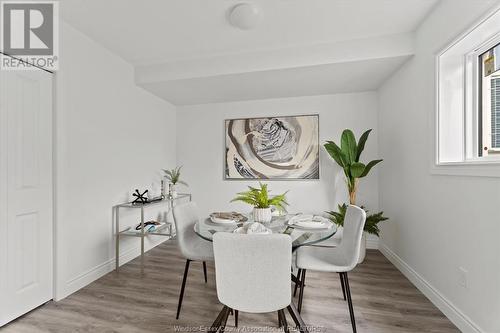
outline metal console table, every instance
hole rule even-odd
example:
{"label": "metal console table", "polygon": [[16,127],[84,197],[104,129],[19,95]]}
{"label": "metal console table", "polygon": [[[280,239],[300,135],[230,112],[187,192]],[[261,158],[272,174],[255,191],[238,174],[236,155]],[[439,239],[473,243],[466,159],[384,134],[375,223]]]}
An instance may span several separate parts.
{"label": "metal console table", "polygon": [[[144,214],[145,208],[156,206],[163,204],[168,204],[168,208],[171,210],[175,202],[184,199],[191,201],[193,195],[184,193],[185,194],[180,194],[175,198],[171,198],[167,197],[163,200],[155,201],[143,204],[140,203],[134,204],[130,202],[121,204],[114,206],[115,212],[115,229],[116,257],[115,262],[117,272],[119,268],[120,237],[126,236],[133,237],[140,237],[141,241],[141,270],[143,270],[144,264],[144,240],[146,236],[151,235],[167,237],[173,238],[171,226],[170,225],[170,230],[167,234],[166,230],[169,226],[169,224],[166,224],[159,229],[149,232],[144,230]],[[125,229],[120,231],[120,220],[119,216],[120,208],[129,209],[140,209],[140,219],[141,229],[136,231],[131,228],[130,226]]]}

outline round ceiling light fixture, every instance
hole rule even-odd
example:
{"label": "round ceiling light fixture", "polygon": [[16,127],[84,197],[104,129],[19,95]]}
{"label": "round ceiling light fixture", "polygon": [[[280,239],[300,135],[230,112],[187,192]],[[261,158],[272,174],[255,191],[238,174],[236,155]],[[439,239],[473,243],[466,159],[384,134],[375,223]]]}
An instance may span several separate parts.
{"label": "round ceiling light fixture", "polygon": [[241,3],[234,6],[231,10],[229,14],[229,22],[234,26],[243,30],[249,30],[255,28],[261,19],[261,15],[259,9],[253,5],[248,3]]}

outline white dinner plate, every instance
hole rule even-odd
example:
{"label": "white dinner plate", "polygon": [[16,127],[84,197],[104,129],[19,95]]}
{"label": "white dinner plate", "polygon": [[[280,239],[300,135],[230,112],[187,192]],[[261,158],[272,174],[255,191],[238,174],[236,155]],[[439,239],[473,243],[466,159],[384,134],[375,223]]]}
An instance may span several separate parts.
{"label": "white dinner plate", "polygon": [[293,217],[286,223],[287,225],[298,229],[309,230],[324,230],[332,228],[332,223],[328,219],[318,216],[314,216],[314,221],[311,217],[311,219],[304,218],[299,215]]}

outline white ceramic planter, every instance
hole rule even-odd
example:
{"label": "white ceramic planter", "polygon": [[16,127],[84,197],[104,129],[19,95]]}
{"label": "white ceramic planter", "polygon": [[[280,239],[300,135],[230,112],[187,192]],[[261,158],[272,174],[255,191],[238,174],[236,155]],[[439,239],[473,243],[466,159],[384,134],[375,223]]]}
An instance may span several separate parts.
{"label": "white ceramic planter", "polygon": [[360,246],[360,252],[358,260],[358,263],[362,263],[364,260],[366,256],[366,244],[367,240],[366,239],[367,235],[366,232],[363,232],[363,233]]}
{"label": "white ceramic planter", "polygon": [[255,222],[261,222],[266,223],[271,222],[272,218],[272,215],[271,208],[254,208],[253,211],[253,218]]}

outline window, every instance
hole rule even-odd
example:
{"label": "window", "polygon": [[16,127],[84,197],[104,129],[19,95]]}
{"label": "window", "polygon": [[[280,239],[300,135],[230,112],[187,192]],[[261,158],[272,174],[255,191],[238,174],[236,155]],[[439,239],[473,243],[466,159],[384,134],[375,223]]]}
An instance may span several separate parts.
{"label": "window", "polygon": [[[437,71],[436,76],[437,95],[436,126],[436,148],[434,158],[433,169],[436,173],[472,175],[476,173],[487,176],[500,176],[500,16],[500,9],[484,17],[479,23],[454,41],[438,54],[436,60]],[[463,172],[458,169],[470,171]]]}
{"label": "window", "polygon": [[479,96],[478,103],[479,120],[478,141],[479,145],[478,154],[479,157],[500,155],[500,43],[480,55],[478,61],[479,70],[478,87]]}

